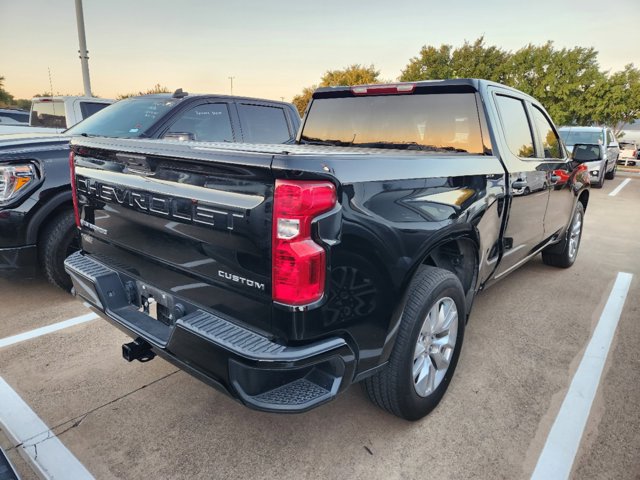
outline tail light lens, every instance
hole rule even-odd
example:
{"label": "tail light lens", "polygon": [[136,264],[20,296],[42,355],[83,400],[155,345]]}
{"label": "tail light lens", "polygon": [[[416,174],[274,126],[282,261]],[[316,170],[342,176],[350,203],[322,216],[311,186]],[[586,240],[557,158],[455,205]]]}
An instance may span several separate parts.
{"label": "tail light lens", "polygon": [[326,263],[326,255],[324,249],[311,239],[311,226],[313,219],[319,215],[332,209],[337,203],[335,186],[331,182],[276,180],[274,196],[274,210],[272,248],[273,276],[272,296],[274,301],[290,305],[302,305],[311,303],[321,298],[324,292]]}
{"label": "tail light lens", "polygon": [[72,199],[74,211],[75,222],[77,227],[80,228],[80,220],[77,191],[75,175],[75,171],[74,152],[72,151],[69,156],[70,176],[72,192]]}

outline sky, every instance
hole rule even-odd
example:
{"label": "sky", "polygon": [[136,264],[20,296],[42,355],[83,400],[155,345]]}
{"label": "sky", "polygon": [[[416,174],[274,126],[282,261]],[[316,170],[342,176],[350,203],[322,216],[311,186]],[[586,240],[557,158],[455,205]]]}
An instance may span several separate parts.
{"label": "sky", "polygon": [[[146,90],[158,83],[169,88],[202,93],[230,93],[230,77],[234,77],[233,93],[237,95],[289,100],[307,86],[318,83],[324,72],[354,64],[375,65],[384,79],[396,80],[411,58],[418,54],[422,46],[448,44],[457,46],[483,35],[487,44],[513,51],[529,43],[542,44],[551,39],[558,48],[579,46],[593,47],[598,51],[601,68],[614,71],[629,63],[640,65],[639,31],[640,3],[636,0],[539,0],[521,3],[513,0],[458,0],[454,1],[412,0],[326,0],[310,2],[302,0],[236,0],[228,3],[215,0],[83,0],[92,91],[98,96],[112,98],[119,94]],[[81,94],[83,87],[78,47],[74,0],[0,0],[0,76],[5,76],[5,89],[17,98],[31,98],[34,94],[49,91],[49,69],[54,93]]]}

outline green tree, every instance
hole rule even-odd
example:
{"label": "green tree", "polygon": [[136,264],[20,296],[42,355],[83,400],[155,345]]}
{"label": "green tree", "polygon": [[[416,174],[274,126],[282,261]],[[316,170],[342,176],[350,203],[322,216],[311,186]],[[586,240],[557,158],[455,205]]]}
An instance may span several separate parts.
{"label": "green tree", "polygon": [[116,95],[116,100],[119,100],[135,96],[163,93],[172,93],[166,86],[163,86],[158,83],[153,87],[145,91],[136,92],[138,93],[133,92]]}
{"label": "green tree", "polygon": [[611,74],[603,75],[599,82],[583,96],[584,111],[581,119],[583,123],[593,123],[607,125],[613,128],[615,135],[619,135],[625,124],[630,123],[640,117],[640,71],[632,64],[628,64],[622,71]]}
{"label": "green tree", "polygon": [[2,76],[0,76],[0,107],[5,106],[9,106],[13,104],[13,100],[15,98],[4,89],[4,84],[5,78]]}
{"label": "green tree", "polygon": [[31,106],[31,99],[14,99],[14,103],[16,107],[25,110],[30,110]]}
{"label": "green tree", "polygon": [[[379,77],[380,73],[373,65],[363,66],[359,64],[354,64],[342,69],[333,70],[329,70],[322,76],[319,87],[347,85],[347,86],[354,85],[371,84],[382,83]],[[318,88],[318,84],[303,88],[302,92],[293,98],[292,102],[296,107],[301,115],[303,115],[314,91]]]}
{"label": "green tree", "polygon": [[473,42],[466,41],[461,47],[455,48],[451,45],[431,46],[423,46],[418,56],[411,59],[400,76],[400,81],[414,81],[432,79],[463,78],[481,78],[498,82],[514,87],[538,99],[548,110],[555,122],[559,124],[583,122],[589,113],[584,100],[587,94],[604,80],[605,76],[599,69],[596,51],[592,48],[575,47],[570,49],[564,48],[559,50],[554,47],[553,42],[548,42],[542,45],[527,45],[514,53],[505,51],[498,47],[485,45],[484,38],[480,37]]}
{"label": "green tree", "polygon": [[559,125],[584,121],[586,112],[585,95],[605,78],[600,71],[597,60],[597,52],[592,48],[575,47],[570,49],[564,48],[559,50],[555,49],[552,42],[538,46],[530,44],[513,53],[505,66],[506,73],[504,83],[531,95],[543,104],[555,122]]}
{"label": "green tree", "polygon": [[418,56],[412,58],[401,74],[400,81],[414,81],[436,79],[463,78],[480,78],[500,82],[504,82],[506,74],[505,66],[510,57],[509,53],[495,46],[485,46],[484,38],[480,37],[472,43],[465,41],[462,47],[455,48],[451,45],[444,44],[439,47],[429,46],[423,46]]}

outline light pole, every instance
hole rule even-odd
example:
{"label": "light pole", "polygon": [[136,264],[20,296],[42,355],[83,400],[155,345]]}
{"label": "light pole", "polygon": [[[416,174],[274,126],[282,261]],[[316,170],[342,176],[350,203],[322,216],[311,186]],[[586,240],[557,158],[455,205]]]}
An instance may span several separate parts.
{"label": "light pole", "polygon": [[233,81],[235,77],[233,76],[229,76],[230,84],[230,94],[233,95]]}
{"label": "light pole", "polygon": [[86,39],[83,13],[82,0],[75,0],[76,14],[79,43],[80,50],[79,51],[82,71],[85,96],[91,97],[92,95],[90,83],[88,60],[88,52],[86,44]]}

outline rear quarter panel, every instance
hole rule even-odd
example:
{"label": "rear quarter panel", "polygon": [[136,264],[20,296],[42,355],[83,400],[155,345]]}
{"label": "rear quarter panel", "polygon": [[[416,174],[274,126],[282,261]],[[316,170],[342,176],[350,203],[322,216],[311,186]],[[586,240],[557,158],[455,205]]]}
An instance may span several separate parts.
{"label": "rear quarter panel", "polygon": [[344,155],[336,156],[274,156],[274,176],[301,178],[323,176],[339,184],[340,211],[332,215],[340,215],[342,228],[338,236],[328,249],[330,270],[325,299],[320,307],[298,312],[276,307],[273,316],[274,328],[287,337],[311,338],[325,335],[329,332],[341,332],[355,342],[360,353],[359,372],[365,371],[386,360],[390,350],[405,290],[412,276],[433,247],[448,239],[465,236],[478,246],[479,284],[493,272],[496,258],[491,256],[499,236],[502,217],[501,205],[505,194],[504,170],[498,159],[492,156],[368,155]]}

